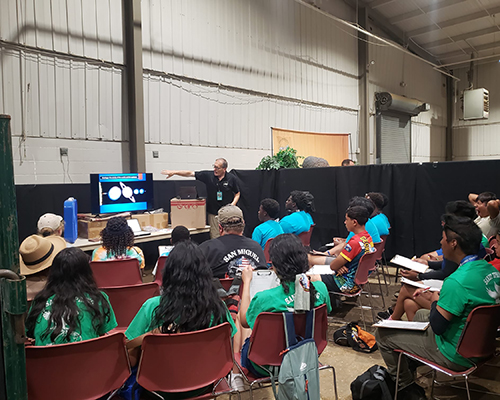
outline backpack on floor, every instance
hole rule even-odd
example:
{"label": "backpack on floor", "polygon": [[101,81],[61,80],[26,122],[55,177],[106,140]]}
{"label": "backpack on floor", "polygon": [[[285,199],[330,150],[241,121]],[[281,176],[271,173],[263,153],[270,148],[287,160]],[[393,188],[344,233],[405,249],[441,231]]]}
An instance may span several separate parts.
{"label": "backpack on floor", "polygon": [[275,381],[275,377],[271,375],[271,379],[274,395],[276,400],[320,400],[320,392],[318,363],[318,351],[314,339],[314,328],[315,310],[313,309],[307,312],[306,332],[305,337],[298,342],[294,324],[293,313],[283,313],[286,342],[286,347],[278,375],[279,391],[276,388]]}
{"label": "backpack on floor", "polygon": [[352,322],[344,326],[343,326],[334,332],[333,339],[335,343],[344,346],[348,346],[352,348],[356,351],[366,353],[371,353],[377,350],[378,348],[375,337],[371,334],[363,330],[355,323]]}
{"label": "backpack on floor", "polygon": [[353,381],[350,386],[353,400],[392,400],[394,396],[395,383],[391,378],[386,368],[378,365],[374,365]]}

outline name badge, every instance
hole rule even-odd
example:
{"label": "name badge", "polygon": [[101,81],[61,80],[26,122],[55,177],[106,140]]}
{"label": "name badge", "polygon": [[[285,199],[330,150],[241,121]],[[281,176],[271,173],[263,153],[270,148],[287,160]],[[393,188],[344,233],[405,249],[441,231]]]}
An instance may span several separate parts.
{"label": "name badge", "polygon": [[222,201],[222,193],[221,191],[217,191],[217,201]]}

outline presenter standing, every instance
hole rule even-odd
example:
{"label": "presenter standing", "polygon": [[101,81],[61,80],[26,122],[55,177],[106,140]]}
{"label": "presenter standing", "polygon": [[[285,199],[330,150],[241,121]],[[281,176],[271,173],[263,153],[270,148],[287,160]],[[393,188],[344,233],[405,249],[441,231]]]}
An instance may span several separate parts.
{"label": "presenter standing", "polygon": [[168,170],[162,170],[161,173],[167,177],[167,179],[175,175],[185,177],[194,177],[205,184],[207,189],[207,206],[208,220],[210,227],[210,236],[212,239],[220,236],[219,231],[219,225],[216,219],[217,213],[222,206],[229,204],[236,205],[240,198],[240,190],[237,178],[231,174],[227,174],[228,162],[223,158],[217,158],[213,165],[213,172],[208,170],[204,171],[192,171],[182,170],[178,171]]}

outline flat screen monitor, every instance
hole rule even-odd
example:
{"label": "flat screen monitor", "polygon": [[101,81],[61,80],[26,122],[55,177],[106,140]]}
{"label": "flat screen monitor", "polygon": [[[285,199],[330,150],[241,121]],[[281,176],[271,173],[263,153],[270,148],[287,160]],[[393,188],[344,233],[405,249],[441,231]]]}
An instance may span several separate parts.
{"label": "flat screen monitor", "polygon": [[109,173],[104,174],[90,174],[91,194],[91,212],[94,214],[101,214],[125,212],[142,211],[152,209],[154,197],[153,192],[153,181],[151,173],[119,173],[115,174]]}

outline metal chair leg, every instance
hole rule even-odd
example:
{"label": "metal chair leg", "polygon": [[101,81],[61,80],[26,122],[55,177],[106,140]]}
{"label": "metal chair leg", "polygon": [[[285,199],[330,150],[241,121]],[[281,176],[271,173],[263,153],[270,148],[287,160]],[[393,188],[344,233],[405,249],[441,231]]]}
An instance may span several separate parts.
{"label": "metal chair leg", "polygon": [[400,369],[400,364],[403,353],[399,353],[397,368],[396,382],[395,385],[395,393],[394,400],[397,400],[398,394],[399,379]]}
{"label": "metal chair leg", "polygon": [[377,322],[376,321],[375,313],[374,310],[372,302],[372,294],[371,287],[369,282],[367,282],[368,287],[369,289],[368,294],[370,306],[372,317],[373,323]]}
{"label": "metal chair leg", "polygon": [[436,370],[433,370],[432,384],[431,387],[431,393],[430,395],[431,399],[434,399],[434,388],[436,380],[436,376],[437,372]]}
{"label": "metal chair leg", "polygon": [[471,400],[469,386],[468,381],[468,377],[466,374],[465,379],[466,388],[467,392],[468,400]]}
{"label": "metal chair leg", "polygon": [[363,306],[361,300],[361,293],[358,297],[359,309],[360,309],[361,317],[363,324],[364,329],[366,332],[366,324],[364,316],[364,311]]}

